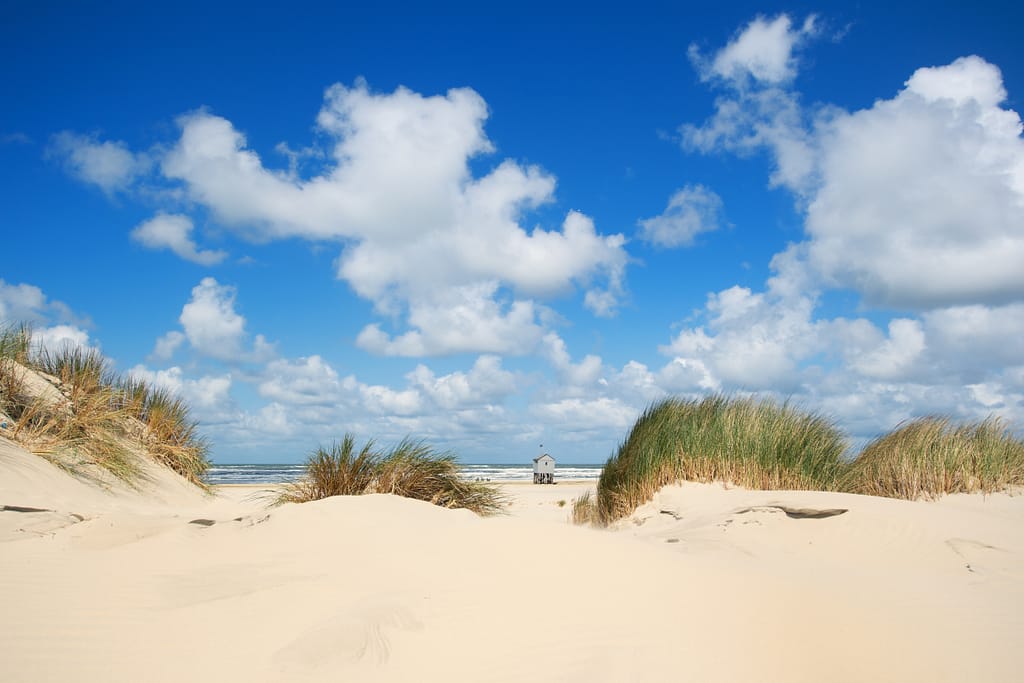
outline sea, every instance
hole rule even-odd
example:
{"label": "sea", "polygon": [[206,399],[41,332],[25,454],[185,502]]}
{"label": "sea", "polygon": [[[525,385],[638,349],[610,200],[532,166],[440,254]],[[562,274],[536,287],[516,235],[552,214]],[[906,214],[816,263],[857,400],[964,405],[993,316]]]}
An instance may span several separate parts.
{"label": "sea", "polygon": [[[300,462],[291,464],[214,464],[207,471],[204,478],[207,484],[213,485],[228,484],[278,484],[297,480],[303,475],[305,467]],[[461,464],[463,476],[471,480],[500,482],[509,481],[532,481],[532,463],[525,464]],[[576,464],[556,465],[555,480],[597,480],[600,476],[603,465]]]}

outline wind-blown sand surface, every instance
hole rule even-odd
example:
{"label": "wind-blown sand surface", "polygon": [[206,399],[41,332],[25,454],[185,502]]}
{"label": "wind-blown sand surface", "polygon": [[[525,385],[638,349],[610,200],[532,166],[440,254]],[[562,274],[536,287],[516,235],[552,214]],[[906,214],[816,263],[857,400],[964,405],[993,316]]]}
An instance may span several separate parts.
{"label": "wind-blown sand surface", "polygon": [[931,504],[812,492],[754,492],[709,485],[670,486],[615,530],[595,530],[570,526],[571,500],[594,483],[505,486],[515,500],[508,517],[485,519],[411,500],[375,495],[265,509],[247,487],[229,487],[209,499],[156,470],[143,493],[97,491],[0,438],[0,544],[0,681],[624,681],[1021,680],[1020,644],[1024,638],[1024,496],[952,496]]}

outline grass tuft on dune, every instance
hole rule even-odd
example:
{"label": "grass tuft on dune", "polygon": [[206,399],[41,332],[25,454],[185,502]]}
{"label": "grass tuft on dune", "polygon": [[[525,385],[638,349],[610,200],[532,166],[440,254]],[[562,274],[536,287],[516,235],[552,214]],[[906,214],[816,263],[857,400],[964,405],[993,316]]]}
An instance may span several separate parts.
{"label": "grass tuft on dune", "polygon": [[845,438],[832,422],[821,416],[802,412],[788,405],[780,406],[770,401],[714,395],[700,400],[667,399],[648,408],[639,418],[627,438],[605,465],[598,485],[596,516],[600,523],[606,524],[629,514],[665,485],[683,480],[704,482],[721,481],[752,489],[789,489],[836,490],[843,470],[842,456],[848,446]]}
{"label": "grass tuft on dune", "polygon": [[7,425],[2,434],[66,470],[84,476],[89,466],[97,466],[128,483],[134,483],[142,472],[140,456],[154,459],[203,488],[202,474],[209,468],[207,443],[198,433],[187,406],[181,399],[135,378],[122,378],[114,372],[108,360],[95,350],[66,345],[56,350],[37,348],[33,341],[31,328],[23,324],[0,330],[0,410]]}
{"label": "grass tuft on dune", "polygon": [[852,462],[844,459],[848,441],[829,419],[769,401],[715,396],[697,400],[667,399],[648,408],[637,420],[628,436],[606,464],[598,483],[596,501],[585,495],[573,502],[573,522],[606,525],[630,514],[665,485],[682,481],[723,482],[751,489],[793,489],[835,491],[914,500],[956,493],[1007,491],[1024,486],[1024,441],[998,418],[959,424],[946,417],[928,417],[911,421],[871,442]]}
{"label": "grass tuft on dune", "polygon": [[598,522],[596,501],[591,491],[587,491],[572,501],[571,522],[576,525],[593,524]]}
{"label": "grass tuft on dune", "polygon": [[384,493],[422,500],[447,508],[465,508],[482,515],[494,515],[502,512],[508,503],[498,487],[487,483],[470,481],[462,477],[455,455],[449,452],[438,452],[423,442],[406,438],[387,452],[376,450],[372,440],[357,450],[354,437],[348,433],[342,441],[327,448],[320,447],[307,459],[305,477],[296,482],[284,485],[276,499],[276,504],[309,502],[333,496]]}
{"label": "grass tuft on dune", "polygon": [[1005,424],[996,418],[958,425],[946,417],[930,416],[911,421],[871,442],[853,462],[844,478],[844,489],[854,493],[907,499],[932,498],[950,493],[995,492],[1024,486],[1024,441],[1014,436]]}

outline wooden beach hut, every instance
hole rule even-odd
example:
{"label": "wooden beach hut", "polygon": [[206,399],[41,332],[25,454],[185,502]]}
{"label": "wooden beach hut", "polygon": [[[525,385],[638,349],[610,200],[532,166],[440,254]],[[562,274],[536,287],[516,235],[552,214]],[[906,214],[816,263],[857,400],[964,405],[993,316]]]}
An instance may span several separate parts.
{"label": "wooden beach hut", "polygon": [[546,453],[533,459],[533,480],[534,484],[554,484],[555,459]]}

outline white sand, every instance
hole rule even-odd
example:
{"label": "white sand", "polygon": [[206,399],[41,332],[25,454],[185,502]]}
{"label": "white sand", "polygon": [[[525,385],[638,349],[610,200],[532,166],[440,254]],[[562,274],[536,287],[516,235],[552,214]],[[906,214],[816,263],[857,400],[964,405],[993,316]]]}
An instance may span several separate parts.
{"label": "white sand", "polygon": [[[1021,680],[1019,647],[1024,640],[1024,496],[955,496],[930,504],[821,493],[751,492],[697,484],[669,488],[613,531],[576,528],[566,523],[573,498],[594,483],[505,487],[517,499],[508,517],[488,519],[389,496],[342,498],[265,510],[246,487],[228,487],[217,499],[204,499],[169,476],[154,474],[146,492],[99,493],[0,439],[0,505],[47,508],[49,512],[0,511],[0,681],[624,681]],[[792,518],[781,510],[847,509],[842,515],[818,519]]]}

